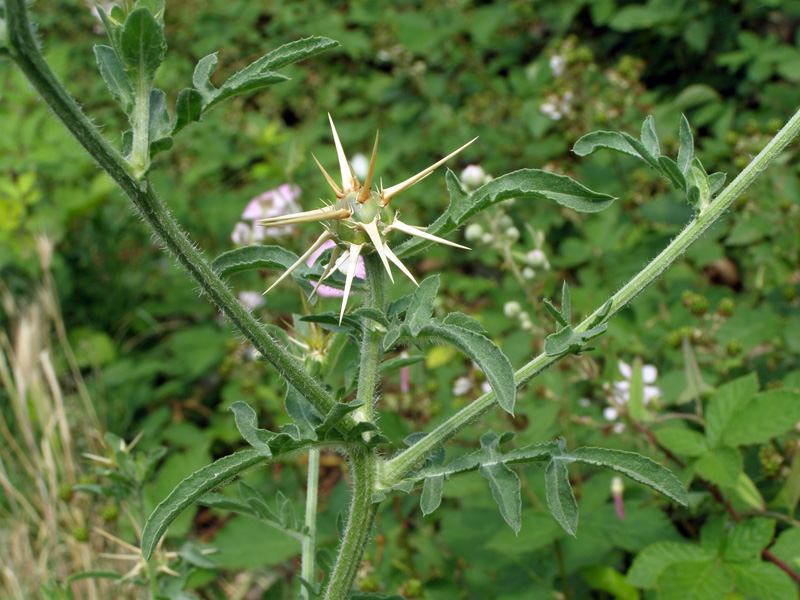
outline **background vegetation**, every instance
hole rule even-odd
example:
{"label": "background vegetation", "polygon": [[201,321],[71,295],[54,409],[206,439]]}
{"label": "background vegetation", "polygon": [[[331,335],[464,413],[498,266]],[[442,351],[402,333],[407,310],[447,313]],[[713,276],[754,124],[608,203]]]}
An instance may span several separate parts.
{"label": "background vegetation", "polygon": [[[310,156],[312,151],[329,170],[336,162],[325,113],[332,113],[348,153],[369,152],[376,128],[382,132],[377,172],[393,184],[479,134],[481,139],[450,165],[457,173],[472,162],[497,175],[525,167],[552,169],[620,199],[603,213],[586,216],[545,204],[505,203],[480,224],[489,237],[472,237],[470,253],[434,247],[411,270],[420,275],[441,272],[444,305],[478,317],[517,367],[538,350],[553,326],[541,302],[570,281],[575,312],[586,315],[661,249],[692,215],[692,209],[658,176],[632,159],[603,154],[579,160],[569,150],[580,135],[598,128],[636,132],[646,114],[654,114],[664,145],[675,155],[679,114],[687,114],[706,169],[735,175],[796,109],[800,71],[800,1],[689,2],[682,0],[528,2],[277,2],[171,0],[165,13],[169,51],[157,84],[172,96],[189,82],[196,60],[220,47],[220,80],[269,49],[312,33],[338,39],[342,47],[290,69],[292,81],[219,107],[157,159],[156,186],[187,229],[212,257],[234,246],[230,235],[249,199],[287,182],[298,185],[302,209],[318,207],[327,187]],[[616,514],[609,475],[584,472],[578,483],[581,518],[577,541],[566,535],[542,508],[544,479],[534,469],[524,473],[523,529],[518,537],[504,524],[477,474],[449,482],[440,510],[423,518],[415,496],[397,498],[379,515],[376,540],[359,577],[361,589],[429,599],[616,598],[792,598],[798,591],[784,571],[757,559],[765,547],[789,568],[800,571],[800,536],[794,515],[800,495],[797,401],[763,419],[776,425],[760,432],[715,434],[712,407],[727,393],[742,411],[759,390],[800,391],[800,196],[796,150],[791,150],[684,259],[615,320],[595,351],[566,361],[518,395],[516,419],[497,411],[458,439],[470,450],[487,428],[515,431],[520,444],[563,436],[571,447],[587,444],[635,450],[667,463],[691,487],[692,507],[680,511],[631,483],[624,492],[624,519]],[[57,598],[68,575],[85,569],[134,568],[97,554],[131,552],[97,530],[134,542],[132,525],[187,474],[241,444],[228,407],[239,399],[258,407],[263,426],[286,422],[279,379],[232,336],[227,326],[153,241],[109,180],[67,135],[9,63],[0,63],[0,274],[3,308],[0,468],[0,559],[7,596]],[[201,597],[291,598],[299,545],[293,539],[218,509],[199,509],[171,527],[167,546],[176,551],[186,536],[196,545],[174,558],[182,575],[173,597],[192,590]],[[482,373],[443,347],[431,347],[411,370],[408,391],[395,373],[382,386],[381,425],[394,440],[424,429],[481,389]],[[68,0],[35,5],[46,56],[96,122],[121,131],[124,120],[97,74],[91,47],[105,37],[85,2]],[[338,456],[322,457],[320,539],[334,548],[337,514],[347,508],[346,474]],[[657,399],[632,420],[621,400],[619,363],[637,360],[657,368]],[[448,203],[442,173],[406,192],[399,207],[412,223],[430,223]],[[300,508],[304,465],[285,463],[244,478],[269,498],[280,491]],[[675,588],[664,548],[676,541],[695,565],[723,559],[733,580],[699,569],[690,583],[712,587]],[[302,308],[296,288],[278,286],[260,312],[265,320],[284,326]],[[137,597],[130,587],[107,593],[99,583],[75,583],[77,597]],[[275,240],[294,250],[307,247],[313,227]],[[274,273],[235,280],[242,290],[263,291]],[[728,541],[738,534],[754,541],[747,548]],[[391,294],[410,293],[410,283],[400,282]],[[117,439],[139,442],[121,454]],[[528,318],[504,307],[518,301]],[[195,550],[216,547],[213,558]]]}

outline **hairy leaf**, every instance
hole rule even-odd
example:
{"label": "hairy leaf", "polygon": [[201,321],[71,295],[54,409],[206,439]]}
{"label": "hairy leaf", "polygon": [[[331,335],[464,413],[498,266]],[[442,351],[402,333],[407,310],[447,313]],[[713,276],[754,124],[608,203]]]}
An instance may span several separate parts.
{"label": "hairy leaf", "polygon": [[163,28],[156,20],[151,12],[147,8],[141,7],[132,11],[127,18],[120,38],[119,57],[133,81],[140,79],[148,84],[152,81],[166,54],[167,46]]}
{"label": "hairy leaf", "polygon": [[[524,169],[503,175],[494,179],[471,194],[467,195],[456,181],[456,176],[449,168],[446,177],[449,191],[456,190],[456,195],[452,195],[447,210],[426,229],[431,234],[442,236],[454,230],[477,213],[503,200],[511,198],[521,199],[528,198],[551,201],[579,212],[596,212],[609,206],[615,199],[611,196],[592,191],[568,177],[534,169]],[[400,245],[394,252],[400,257],[409,255],[431,245],[430,241],[419,238],[413,238]]]}
{"label": "hairy leaf", "polygon": [[131,82],[116,54],[112,47],[101,45],[94,45],[94,51],[99,70],[114,100],[118,102],[126,113],[130,113],[133,107],[133,91]]}
{"label": "hairy leaf", "polygon": [[677,157],[677,165],[681,172],[686,175],[694,157],[694,143],[692,131],[688,121],[683,114],[680,121],[679,132],[680,146]]}
{"label": "hairy leaf", "polygon": [[580,463],[603,467],[623,474],[634,480],[651,488],[684,506],[688,505],[688,494],[678,478],[670,471],[655,461],[636,453],[618,450],[602,448],[584,447],[570,452],[565,457]]}
{"label": "hairy leaf", "polygon": [[424,279],[412,295],[410,304],[406,312],[405,323],[413,336],[417,336],[423,326],[429,322],[433,313],[433,305],[440,282],[438,273]]}
{"label": "hairy leaf", "polygon": [[643,123],[641,131],[641,140],[649,155],[656,160],[661,156],[659,142],[652,115],[648,115]]}
{"label": "hairy leaf", "polygon": [[554,457],[547,466],[545,472],[546,494],[548,506],[555,519],[567,533],[576,537],[578,521],[578,507],[569,482],[569,475],[566,463]]}
{"label": "hairy leaf", "polygon": [[200,497],[233,478],[249,468],[267,460],[262,452],[254,449],[248,449],[222,458],[192,474],[181,482],[155,509],[148,519],[143,529],[141,545],[143,555],[146,560],[150,559],[159,541],[171,523]]}
{"label": "hairy leaf", "polygon": [[519,478],[515,472],[502,462],[502,455],[499,449],[500,437],[490,431],[481,437],[480,442],[488,460],[482,461],[478,469],[482,477],[488,481],[494,499],[505,521],[517,534],[521,530],[521,486]]}
{"label": "hairy leaf", "polygon": [[150,96],[150,109],[149,132],[150,153],[151,157],[161,151],[168,150],[172,145],[172,127],[166,104],[166,95],[161,89],[152,89]]}
{"label": "hairy leaf", "polygon": [[217,88],[211,84],[210,79],[216,69],[218,62],[218,53],[215,52],[202,58],[197,64],[193,73],[193,87],[201,94],[204,104],[210,102],[217,93]]}
{"label": "hairy leaf", "polygon": [[189,88],[185,88],[179,94],[176,102],[175,113],[175,117],[172,132],[173,136],[189,124],[200,120],[202,112],[203,97],[201,93],[195,89]]}
{"label": "hairy leaf", "polygon": [[272,454],[269,443],[275,434],[266,430],[258,428],[257,417],[256,412],[246,403],[242,401],[237,401],[232,404],[230,409],[234,414],[236,426],[243,438],[258,451],[262,453],[265,457],[270,458]]}
{"label": "hairy leaf", "polygon": [[[298,256],[288,250],[278,246],[270,246],[252,245],[239,248],[223,253],[212,262],[212,269],[221,277],[226,277],[235,273],[250,269],[286,270],[298,260]],[[308,296],[313,292],[313,285],[304,277],[310,270],[302,264],[290,275]]]}

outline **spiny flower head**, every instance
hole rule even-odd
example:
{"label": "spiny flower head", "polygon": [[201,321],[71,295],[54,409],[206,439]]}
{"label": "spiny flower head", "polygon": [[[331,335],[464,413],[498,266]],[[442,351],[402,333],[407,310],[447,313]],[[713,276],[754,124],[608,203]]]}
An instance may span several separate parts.
{"label": "spiny flower head", "polygon": [[423,228],[406,224],[398,218],[398,214],[390,205],[391,200],[401,192],[409,188],[429,175],[437,168],[474,142],[476,138],[419,173],[402,182],[387,188],[382,185],[373,187],[373,177],[378,145],[377,133],[364,184],[360,182],[346,156],[332,119],[329,115],[335,145],[341,174],[341,188],[314,157],[335,196],[335,200],[318,209],[264,219],[258,222],[265,227],[279,227],[299,223],[320,221],[327,229],[298,260],[266,290],[265,294],[302,264],[319,248],[330,239],[337,243],[329,261],[313,292],[336,269],[340,268],[349,258],[340,317],[341,322],[355,274],[358,257],[369,252],[377,252],[392,282],[393,278],[389,262],[393,263],[416,285],[415,278],[389,247],[387,240],[390,233],[394,231],[464,249],[468,248],[428,233]]}

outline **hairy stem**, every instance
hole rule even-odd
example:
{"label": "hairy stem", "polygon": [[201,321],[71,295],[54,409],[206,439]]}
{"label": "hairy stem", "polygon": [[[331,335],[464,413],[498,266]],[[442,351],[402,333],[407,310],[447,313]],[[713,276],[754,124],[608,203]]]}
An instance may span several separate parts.
{"label": "hairy stem", "polygon": [[[615,294],[610,298],[611,304],[604,322],[620,310],[681,256],[693,242],[700,238],[707,228],[726,212],[737,198],[746,190],[800,132],[800,111],[798,111],[767,145],[729,185],[656,257]],[[380,486],[389,487],[400,480],[435,448],[454,436],[461,430],[494,407],[497,402],[493,392],[488,392],[441,424],[417,443],[386,463]],[[515,373],[515,381],[519,389],[543,371],[560,360],[564,356],[549,356],[543,353],[534,358]],[[575,328],[576,331],[586,331],[602,313],[605,303]]]}
{"label": "hairy stem", "polygon": [[[363,322],[357,397],[363,404],[359,411],[365,421],[374,422],[373,409],[375,392],[378,382],[380,360],[382,355],[381,342],[384,332],[380,330],[380,325],[364,317]],[[364,255],[364,261],[366,274],[367,290],[364,300],[365,307],[384,311],[385,301],[386,275],[377,253]]]}
{"label": "hairy stem", "polygon": [[[301,566],[301,575],[310,585],[314,586],[316,581],[315,555],[316,527],[320,455],[320,450],[316,448],[311,448],[308,455],[308,469],[305,514],[305,524],[307,531],[302,541]],[[306,599],[310,598],[309,590],[303,586],[301,590],[301,596]]]}
{"label": "hairy stem", "polygon": [[[26,8],[26,0],[6,0],[5,5],[12,58],[57,116],[97,162],[116,182],[129,198],[159,239],[218,308],[253,345],[280,373],[290,383],[320,411],[326,414],[336,402],[320,383],[304,371],[302,365],[274,340],[264,328],[236,298],[228,286],[218,277],[202,254],[189,240],[167,208],[157,196],[148,181],[138,182],[131,166],[108,142],[86,117],[44,60],[33,38]],[[351,415],[344,423],[350,428],[356,423]]]}
{"label": "hairy stem", "polygon": [[344,536],[340,545],[336,562],[324,595],[324,600],[348,600],[369,539],[378,505],[372,501],[373,489],[376,477],[376,468],[379,458],[371,449],[363,448],[350,454],[350,472],[353,488],[353,494]]}

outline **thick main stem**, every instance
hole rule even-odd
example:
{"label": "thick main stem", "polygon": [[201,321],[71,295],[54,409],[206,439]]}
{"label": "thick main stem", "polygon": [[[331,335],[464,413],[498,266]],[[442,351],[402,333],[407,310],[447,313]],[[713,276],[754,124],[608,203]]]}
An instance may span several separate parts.
{"label": "thick main stem", "polygon": [[[226,317],[280,373],[292,385],[321,412],[327,413],[337,401],[315,379],[305,372],[301,364],[274,340],[263,327],[236,298],[226,284],[218,277],[202,254],[189,240],[165,205],[161,202],[148,182],[138,182],[130,165],[108,142],[85,116],[41,55],[32,36],[25,0],[6,0],[5,7],[12,58],[57,116],[97,162],[117,183],[133,202],[138,211],[160,240]],[[350,428],[356,423],[350,415],[344,423]]]}
{"label": "thick main stem", "polygon": [[[353,493],[349,515],[344,535],[325,595],[325,600],[346,600],[350,595],[370,534],[378,505],[372,501],[378,464],[381,460],[372,449],[365,448],[349,454]],[[382,335],[373,321],[364,318],[357,397],[364,404],[359,410],[362,420],[374,422],[373,407],[375,390],[378,382]],[[379,257],[375,253],[364,255],[366,277],[366,292],[364,306],[383,311],[385,302],[385,289],[386,275]]]}
{"label": "thick main stem", "polygon": [[365,447],[350,454],[349,461],[353,492],[345,533],[340,545],[336,562],[331,574],[329,583],[324,595],[324,600],[345,600],[349,598],[364,553],[368,544],[378,506],[372,499],[376,476],[376,469],[379,458],[373,450]]}
{"label": "thick main stem", "polygon": [[[611,304],[604,322],[620,310],[681,256],[706,230],[714,222],[728,210],[733,203],[775,159],[781,152],[800,132],[800,111],[798,111],[767,145],[733,181],[654,259],[611,298]],[[400,480],[435,448],[454,436],[461,430],[494,407],[497,402],[494,392],[488,392],[441,424],[417,443],[385,464],[381,485],[388,488]],[[560,360],[564,356],[549,356],[543,353],[537,356],[515,373],[515,381],[518,388],[526,384],[540,373]],[[602,313],[602,307],[596,310],[576,327],[576,331],[586,331]]]}

